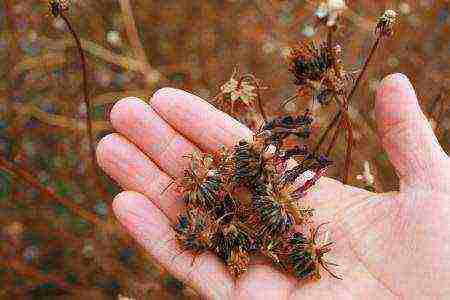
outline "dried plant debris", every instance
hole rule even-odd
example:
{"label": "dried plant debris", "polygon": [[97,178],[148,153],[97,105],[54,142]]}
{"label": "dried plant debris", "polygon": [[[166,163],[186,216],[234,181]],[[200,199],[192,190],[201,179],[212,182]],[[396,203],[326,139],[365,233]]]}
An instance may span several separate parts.
{"label": "dried plant debris", "polygon": [[48,1],[49,11],[52,15],[52,16],[56,18],[60,16],[62,12],[68,11],[69,9],[69,1],[67,0],[50,0]]}
{"label": "dried plant debris", "polygon": [[[333,249],[334,243],[331,239],[326,223],[316,224],[314,203],[307,203],[305,197],[309,191],[333,164],[332,160],[319,149],[330,129],[329,127],[316,143],[311,128],[315,118],[309,109],[301,113],[275,117],[265,121],[251,139],[241,140],[231,149],[222,148],[212,153],[194,153],[184,156],[190,160],[189,168],[184,171],[184,176],[177,181],[185,204],[185,209],[179,216],[175,228],[177,239],[182,249],[191,251],[196,255],[206,251],[211,251],[221,258],[231,274],[238,277],[248,269],[251,255],[262,255],[269,259],[274,266],[300,279],[320,279],[322,270],[326,271],[333,278],[342,279],[336,272],[338,265],[328,260],[327,256]],[[346,116],[347,103],[350,89],[355,89],[354,73],[346,71],[341,60],[341,47],[328,38],[326,42],[300,41],[293,49],[289,59],[289,69],[294,77],[294,83],[298,86],[302,101],[316,101],[323,105],[335,104],[338,110]],[[232,110],[236,102],[263,114],[258,81],[250,74],[239,76],[236,70],[228,82],[221,86],[216,100],[230,103]],[[386,37],[392,35],[395,13],[388,11],[379,20],[376,35]],[[337,131],[343,128],[338,122],[331,122]],[[313,93],[302,93],[308,89]],[[342,120],[349,122],[347,118],[335,119]]]}

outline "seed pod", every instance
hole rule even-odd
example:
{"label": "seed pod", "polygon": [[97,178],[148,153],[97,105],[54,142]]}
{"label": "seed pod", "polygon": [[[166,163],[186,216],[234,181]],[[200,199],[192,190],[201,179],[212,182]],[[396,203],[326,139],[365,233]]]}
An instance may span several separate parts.
{"label": "seed pod", "polygon": [[284,116],[276,118],[266,123],[262,128],[263,132],[269,133],[265,135],[266,145],[271,144],[275,146],[279,150],[282,146],[284,140],[288,137],[292,135],[296,136],[302,139],[307,139],[311,132],[311,126],[313,119],[310,115],[308,110],[302,115],[294,116],[292,115]]}
{"label": "seed pod", "polygon": [[254,248],[252,240],[248,231],[244,224],[233,218],[233,220],[227,224],[222,226],[218,234],[216,252],[224,261],[227,265],[230,271],[234,276],[238,276],[247,270],[249,259],[249,252]]}
{"label": "seed pod", "polygon": [[289,69],[295,77],[294,84],[301,86],[305,85],[310,81],[320,82],[321,80],[333,66],[333,55],[329,49],[323,44],[318,46],[313,42],[301,42],[292,50],[290,57],[290,65]]}
{"label": "seed pod", "polygon": [[292,266],[294,275],[302,279],[306,278],[310,276],[316,272],[316,266],[310,251],[309,247],[309,243],[305,236],[301,233],[295,232],[290,241],[291,246],[293,247],[292,252],[289,257],[289,261]]}
{"label": "seed pod", "polygon": [[329,269],[329,266],[337,266],[336,264],[326,261],[324,257],[328,252],[330,252],[334,243],[328,241],[328,234],[323,241],[317,241],[318,230],[325,224],[321,224],[311,231],[311,235],[307,238],[302,232],[295,232],[289,240],[289,242],[291,249],[291,254],[289,255],[288,262],[292,268],[293,274],[300,279],[305,279],[310,278],[319,279],[321,278],[320,271],[320,267],[324,268],[331,276],[337,279],[343,279],[335,274]]}
{"label": "seed pod", "polygon": [[56,18],[60,16],[61,13],[68,10],[69,8],[69,1],[67,0],[50,0],[48,1],[49,9],[50,13]]}
{"label": "seed pod", "polygon": [[195,209],[179,215],[177,225],[175,226],[176,236],[183,249],[189,250],[198,253],[204,252],[213,246],[214,238],[216,234],[216,227],[210,216],[199,209]]}
{"label": "seed pod", "polygon": [[310,115],[308,110],[304,114],[296,116],[292,115],[284,116],[275,118],[266,123],[261,130],[289,129],[294,130],[300,127],[308,125],[312,125],[313,119]]}
{"label": "seed pod", "polygon": [[281,266],[285,269],[286,269],[285,265],[282,258],[284,255],[285,250],[284,248],[284,244],[285,244],[283,240],[284,236],[279,238],[274,238],[267,240],[263,241],[259,249],[263,255],[267,257],[276,265]]}
{"label": "seed pod", "polygon": [[217,237],[217,245],[220,245],[220,247],[216,249],[217,253],[226,261],[228,261],[232,250],[238,248],[248,251],[252,248],[252,241],[249,233],[247,228],[240,222],[235,219],[234,218],[231,222],[225,225],[222,225]]}
{"label": "seed pod", "polygon": [[394,31],[394,26],[396,22],[397,13],[395,11],[391,10],[386,10],[380,18],[379,16],[378,22],[376,26],[375,32],[377,36],[384,37],[389,37],[393,35]]}
{"label": "seed pod", "polygon": [[253,207],[257,210],[261,229],[259,233],[262,237],[268,238],[277,237],[293,227],[294,223],[294,217],[289,210],[286,204],[281,202],[270,190],[256,192],[253,198]]}
{"label": "seed pod", "polygon": [[180,184],[186,193],[186,204],[190,206],[201,207],[207,210],[213,209],[220,200],[220,192],[222,181],[220,173],[216,170],[211,156],[200,154],[193,154],[186,156],[191,159],[190,168],[184,171],[184,175]]}
{"label": "seed pod", "polygon": [[253,184],[256,180],[260,172],[260,159],[259,154],[255,152],[250,144],[246,140],[241,140],[235,148],[234,158],[235,164],[235,181],[239,184],[244,184],[245,186],[249,186]]}

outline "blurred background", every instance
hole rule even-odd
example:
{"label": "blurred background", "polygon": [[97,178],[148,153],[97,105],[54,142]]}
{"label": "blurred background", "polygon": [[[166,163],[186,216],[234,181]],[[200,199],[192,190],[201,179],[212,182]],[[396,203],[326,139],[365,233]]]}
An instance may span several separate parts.
{"label": "blurred background", "polygon": [[[61,19],[48,16],[47,1],[27,0],[5,0],[0,3],[0,155],[17,174],[0,169],[0,299],[196,299],[196,293],[159,267],[128,236],[116,221],[111,211],[112,197],[121,190],[105,174],[98,178],[89,159],[89,143],[85,131],[86,108],[83,102],[81,69],[75,44]],[[81,39],[88,63],[89,91],[92,104],[93,127],[96,141],[112,130],[108,118],[108,112],[115,102],[126,96],[137,96],[147,101],[158,88],[168,86],[184,89],[207,99],[212,99],[237,66],[242,73],[253,73],[269,88],[263,95],[265,109],[271,117],[301,109],[308,104],[299,102],[280,108],[280,100],[296,92],[292,77],[287,70],[286,55],[297,40],[308,38],[319,40],[325,37],[323,29],[317,26],[314,17],[319,1],[291,0],[159,0],[72,0],[67,15]],[[445,150],[449,152],[450,105],[448,101],[450,82],[450,5],[448,0],[417,0],[393,1],[356,0],[347,2],[349,8],[342,17],[336,38],[343,48],[344,61],[348,70],[358,70],[374,41],[373,29],[377,18],[388,7],[400,13],[394,38],[382,44],[353,100],[350,111],[355,137],[350,183],[363,188],[373,188],[378,191],[388,191],[397,188],[397,178],[389,161],[378,140],[373,112],[375,91],[381,79],[389,73],[400,72],[407,74],[415,86],[421,105]],[[334,154],[336,165],[328,175],[338,178],[343,165],[345,144],[342,140]],[[326,109],[316,111],[318,125],[324,125],[332,112]]]}

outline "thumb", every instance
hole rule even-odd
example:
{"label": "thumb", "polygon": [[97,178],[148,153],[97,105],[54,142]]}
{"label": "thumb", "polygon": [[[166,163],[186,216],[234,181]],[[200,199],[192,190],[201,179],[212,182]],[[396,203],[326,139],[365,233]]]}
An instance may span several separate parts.
{"label": "thumb", "polygon": [[437,177],[439,173],[439,169],[448,158],[441,147],[427,119],[420,108],[415,92],[408,78],[404,75],[399,73],[390,75],[383,80],[377,92],[375,110],[379,134],[390,159],[393,164],[400,179],[401,186],[420,185],[429,187]]}

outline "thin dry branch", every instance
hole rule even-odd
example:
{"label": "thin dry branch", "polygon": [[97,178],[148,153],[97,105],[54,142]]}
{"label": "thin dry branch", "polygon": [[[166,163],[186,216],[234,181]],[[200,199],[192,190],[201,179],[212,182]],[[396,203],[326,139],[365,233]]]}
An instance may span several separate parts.
{"label": "thin dry branch", "polygon": [[96,215],[85,210],[77,205],[71,200],[65,197],[60,196],[50,189],[41,184],[36,178],[37,177],[20,167],[6,160],[4,157],[0,156],[0,168],[17,177],[25,181],[33,187],[40,191],[45,196],[54,200],[58,203],[66,207],[73,213],[98,227],[104,229],[108,230],[103,221],[100,220]]}
{"label": "thin dry branch", "polygon": [[64,289],[78,289],[83,287],[74,285],[68,283],[57,275],[53,274],[44,274],[30,266],[25,264],[16,258],[14,257],[7,257],[7,253],[0,247],[0,257],[3,257],[3,259],[0,259],[0,265],[13,269],[16,272],[24,277],[31,278],[41,283],[46,283],[51,282],[55,283],[60,287]]}
{"label": "thin dry branch", "polygon": [[[133,14],[131,5],[129,0],[119,0],[119,2],[122,12],[123,21],[127,35],[131,44],[131,47],[138,61],[140,61],[143,65],[144,73],[149,74],[152,68],[148,60],[143,46],[140,39],[135,20]],[[147,82],[149,80],[146,78]]]}
{"label": "thin dry branch", "polygon": [[[20,115],[28,115],[37,119],[44,123],[64,128],[67,128],[71,130],[82,131],[86,131],[86,123],[77,119],[67,117],[55,114],[48,113],[42,110],[38,107],[30,103],[26,104],[18,104],[16,103],[12,105],[14,112]],[[106,121],[92,121],[92,131],[99,131],[108,130],[112,128],[110,123]]]}

